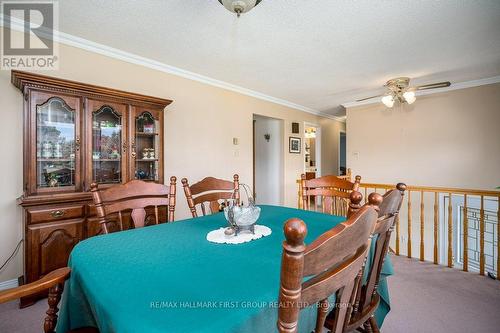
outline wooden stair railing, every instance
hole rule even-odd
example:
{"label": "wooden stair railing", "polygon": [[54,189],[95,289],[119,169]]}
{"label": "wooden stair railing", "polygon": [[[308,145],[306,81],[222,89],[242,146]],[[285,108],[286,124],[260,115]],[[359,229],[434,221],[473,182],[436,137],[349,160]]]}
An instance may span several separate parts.
{"label": "wooden stair railing", "polygon": [[[435,264],[443,264],[449,267],[459,267],[464,271],[477,270],[482,276],[491,273],[500,279],[500,217],[500,190],[486,190],[408,185],[406,198],[400,214],[396,217],[394,251],[396,255],[404,254],[410,258],[415,257],[422,261],[430,260]],[[384,193],[394,188],[395,184],[361,183],[359,189],[365,201],[369,193],[373,192]],[[479,225],[477,232],[478,243],[477,250],[478,262],[477,266],[472,264],[469,255],[472,236],[469,232],[471,226]],[[440,254],[440,231],[445,232],[444,243],[444,252]],[[459,235],[460,253],[456,253],[454,245],[457,240],[455,235]],[[428,257],[426,257],[426,246],[432,246],[432,251],[427,251]],[[477,208],[472,208],[471,201],[477,201]],[[432,232],[426,234],[426,228],[432,228]],[[462,230],[457,230],[454,221],[460,226]],[[490,204],[490,208],[486,210],[486,203]],[[485,246],[490,246],[490,250],[486,251]],[[495,260],[490,257],[497,253]],[[406,225],[402,225],[404,219],[406,219]],[[416,220],[418,224],[418,229],[414,224]],[[476,222],[470,222],[473,217]],[[485,260],[488,254],[490,260]],[[461,260],[456,260],[459,255]],[[433,244],[429,244],[430,238]],[[348,174],[352,174],[349,169]],[[495,217],[497,221],[495,226]]]}

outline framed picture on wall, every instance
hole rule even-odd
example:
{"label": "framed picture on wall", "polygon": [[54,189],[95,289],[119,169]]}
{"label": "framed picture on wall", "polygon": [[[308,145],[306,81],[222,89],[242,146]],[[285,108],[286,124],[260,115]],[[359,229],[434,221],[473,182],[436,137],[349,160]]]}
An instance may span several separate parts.
{"label": "framed picture on wall", "polygon": [[289,153],[293,153],[300,154],[301,152],[301,138],[297,137],[289,137]]}

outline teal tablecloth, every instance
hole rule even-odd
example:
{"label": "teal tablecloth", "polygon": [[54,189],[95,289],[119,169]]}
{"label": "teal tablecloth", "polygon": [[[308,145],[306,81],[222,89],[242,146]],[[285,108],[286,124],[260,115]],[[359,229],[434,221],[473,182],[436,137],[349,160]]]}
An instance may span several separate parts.
{"label": "teal tablecloth", "polygon": [[[208,243],[205,235],[210,231],[226,225],[223,215],[219,214],[90,238],[78,244],[71,253],[69,265],[72,270],[71,278],[66,283],[61,306],[57,332],[85,326],[97,326],[101,333],[114,332],[152,333],[157,332],[255,332],[276,332],[277,309],[275,305],[278,293],[284,222],[291,217],[303,218],[308,227],[306,244],[342,221],[340,217],[276,206],[262,206],[262,212],[258,223],[269,227],[273,230],[270,236],[247,243],[235,245]],[[387,259],[379,287],[383,302],[375,315],[380,325],[389,310],[389,300],[385,276],[392,274],[392,266]],[[300,332],[310,332],[314,326],[316,311],[311,308],[301,311]]]}

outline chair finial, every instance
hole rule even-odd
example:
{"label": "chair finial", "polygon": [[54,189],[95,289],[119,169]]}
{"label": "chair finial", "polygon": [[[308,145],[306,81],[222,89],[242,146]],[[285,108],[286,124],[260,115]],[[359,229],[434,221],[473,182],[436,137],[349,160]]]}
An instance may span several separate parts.
{"label": "chair finial", "polygon": [[98,190],[98,184],[96,183],[91,183],[90,188],[91,191],[93,192]]}
{"label": "chair finial", "polygon": [[285,238],[286,236],[287,243],[293,246],[298,246],[303,245],[304,240],[307,234],[307,227],[305,223],[301,220],[297,218],[293,218],[286,221],[284,228]]}
{"label": "chair finial", "polygon": [[363,197],[361,193],[358,191],[352,191],[350,194],[350,198],[349,198],[351,203],[357,206],[358,205],[361,203]]}
{"label": "chair finial", "polygon": [[383,199],[382,195],[378,193],[372,192],[368,197],[368,201],[371,206],[374,206],[375,209],[378,210],[381,203],[382,203]]}
{"label": "chair finial", "polygon": [[405,192],[407,189],[407,185],[404,183],[398,183],[396,186],[397,189],[401,192]]}

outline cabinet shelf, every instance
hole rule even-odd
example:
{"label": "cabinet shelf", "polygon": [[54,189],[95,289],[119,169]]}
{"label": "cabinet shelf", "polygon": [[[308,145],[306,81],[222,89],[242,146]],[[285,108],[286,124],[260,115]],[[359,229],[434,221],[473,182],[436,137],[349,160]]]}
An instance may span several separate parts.
{"label": "cabinet shelf", "polygon": [[55,158],[37,158],[37,161],[40,162],[71,162],[75,161],[74,157],[73,159]]}
{"label": "cabinet shelf", "polygon": [[151,137],[157,136],[158,134],[159,133],[154,133],[140,132],[136,132],[136,136]]}
{"label": "cabinet shelf", "polygon": [[121,162],[121,159],[93,159],[94,162]]}
{"label": "cabinet shelf", "polygon": [[158,159],[136,159],[136,162],[153,162],[158,161]]}

